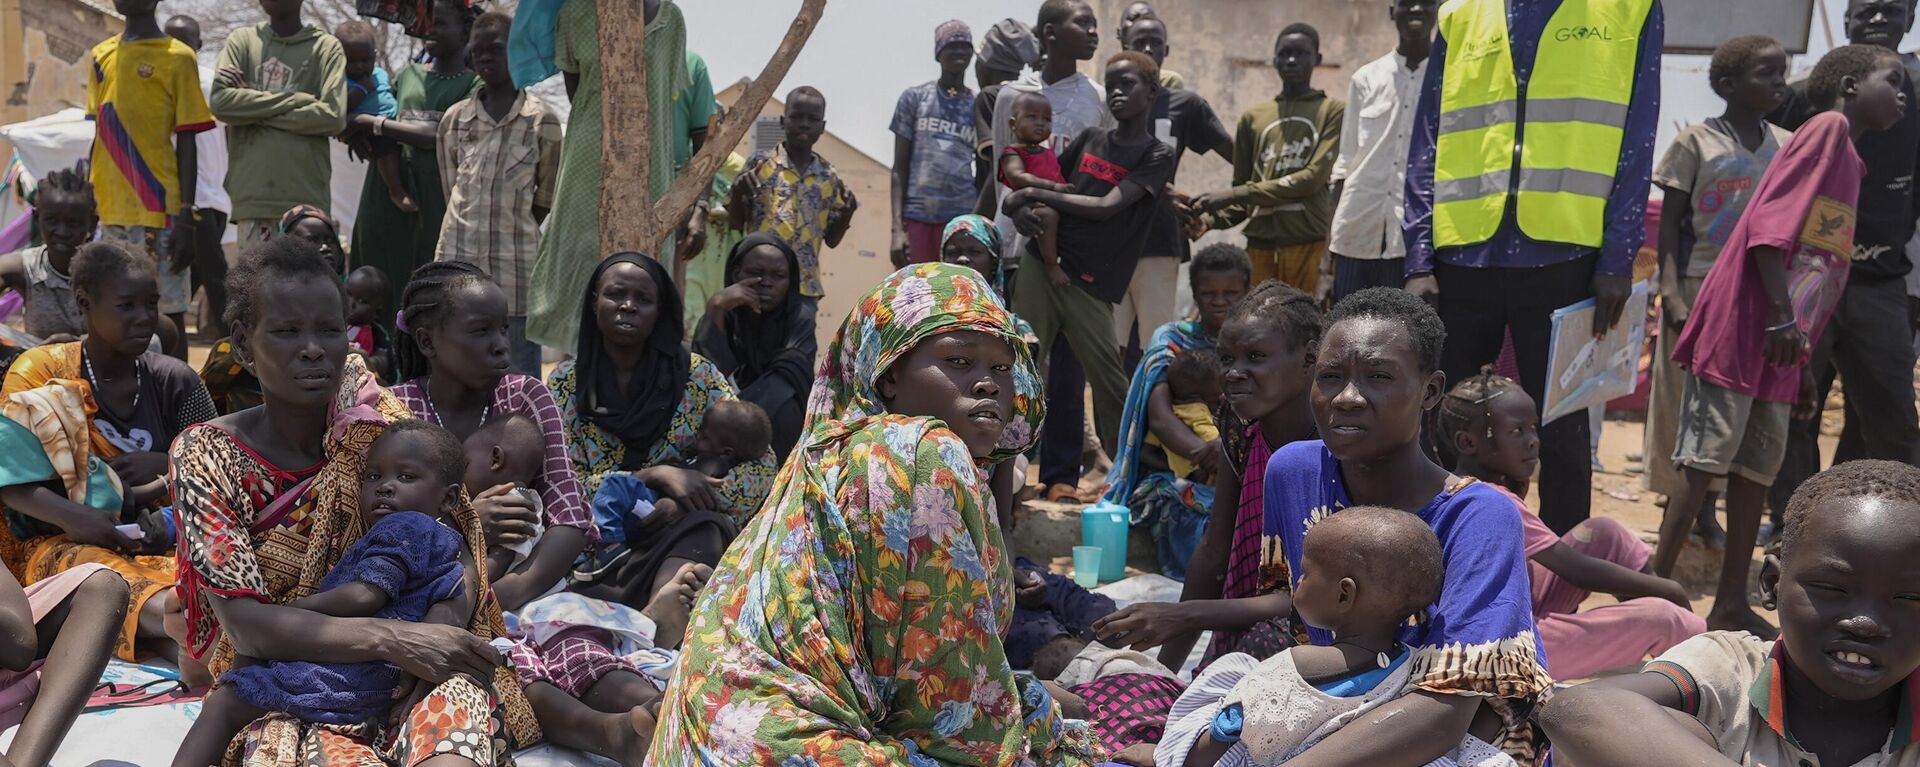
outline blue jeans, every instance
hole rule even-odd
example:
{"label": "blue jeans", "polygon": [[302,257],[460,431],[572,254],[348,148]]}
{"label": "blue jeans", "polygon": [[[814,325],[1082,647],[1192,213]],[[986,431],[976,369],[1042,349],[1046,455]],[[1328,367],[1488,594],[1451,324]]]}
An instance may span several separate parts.
{"label": "blue jeans", "polygon": [[637,504],[645,503],[650,506],[658,500],[658,496],[653,490],[631,474],[612,474],[604,480],[594,496],[592,506],[594,520],[603,543],[624,543],[628,540],[627,528],[630,523],[635,522],[634,511]]}
{"label": "blue jeans", "polygon": [[533,377],[537,379],[543,379],[542,368],[543,346],[528,339],[526,333],[527,317],[523,316],[508,317],[510,367],[513,372]]}

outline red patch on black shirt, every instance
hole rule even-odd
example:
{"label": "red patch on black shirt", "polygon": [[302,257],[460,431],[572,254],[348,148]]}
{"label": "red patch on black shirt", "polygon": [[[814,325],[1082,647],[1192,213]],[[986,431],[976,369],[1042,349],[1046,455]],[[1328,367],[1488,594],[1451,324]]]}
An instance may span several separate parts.
{"label": "red patch on black shirt", "polygon": [[1099,179],[1117,187],[1129,176],[1129,169],[1087,152],[1082,157],[1078,171]]}

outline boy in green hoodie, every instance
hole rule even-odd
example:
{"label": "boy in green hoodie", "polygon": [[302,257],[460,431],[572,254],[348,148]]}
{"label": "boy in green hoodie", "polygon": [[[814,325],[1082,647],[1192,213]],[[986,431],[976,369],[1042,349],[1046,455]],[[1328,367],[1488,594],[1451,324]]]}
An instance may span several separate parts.
{"label": "boy in green hoodie", "polygon": [[1275,277],[1311,296],[1316,295],[1331,222],[1331,172],[1337,159],[1346,103],[1312,87],[1312,74],[1321,61],[1319,33],[1312,26],[1297,22],[1283,29],[1275,41],[1273,64],[1282,81],[1282,92],[1271,101],[1256,105],[1242,116],[1234,140],[1233,188],[1196,197],[1190,205],[1212,229],[1225,229],[1246,221],[1244,233],[1253,268],[1252,285]]}
{"label": "boy in green hoodie", "polygon": [[331,165],[329,139],[344,129],[346,112],[345,53],[337,40],[318,27],[302,23],[299,0],[259,0],[268,22],[232,32],[220,54],[211,96],[212,112],[228,129],[230,166],[225,184],[233,203],[232,217],[240,229],[243,244],[262,241],[276,233],[278,220],[285,211],[302,204],[329,210]]}

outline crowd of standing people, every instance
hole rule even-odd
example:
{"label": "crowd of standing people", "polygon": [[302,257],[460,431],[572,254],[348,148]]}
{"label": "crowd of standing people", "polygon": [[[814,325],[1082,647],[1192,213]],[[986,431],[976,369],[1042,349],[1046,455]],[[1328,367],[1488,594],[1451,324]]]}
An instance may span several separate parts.
{"label": "crowd of standing people", "polygon": [[[87,111],[97,131],[89,164],[37,179],[33,246],[0,258],[33,346],[0,345],[0,698],[28,708],[0,764],[47,765],[112,658],[177,663],[184,695],[205,697],[173,765],[501,765],[544,742],[634,765],[1500,765],[1774,764],[1920,765],[1913,706],[1920,670],[1920,428],[1912,383],[1920,300],[1908,299],[1920,153],[1920,62],[1894,49],[1915,21],[1914,0],[1849,0],[1845,45],[1794,77],[1780,41],[1738,36],[1716,49],[1707,76],[1726,108],[1654,157],[1665,21],[1659,0],[1380,0],[1396,45],[1355,72],[1345,97],[1316,88],[1321,31],[1282,22],[1267,53],[1279,88],[1232,124],[1166,64],[1180,19],[1135,1],[1115,20],[1120,52],[1100,58],[1100,18],[1085,0],[1040,0],[1034,19],[933,29],[934,78],[899,95],[888,201],[893,273],[875,286],[830,285],[824,269],[862,206],[821,152],[829,97],[810,85],[789,90],[774,147],[728,160],[656,253],[600,253],[602,71],[596,2],[521,0],[511,15],[462,0],[358,3],[362,15],[422,40],[423,62],[385,71],[368,21],[325,30],[304,22],[300,0],[258,0],[266,20],[234,31],[206,70],[195,20],[158,17],[158,0],[116,0],[126,27],[91,51]],[[1649,320],[1655,336],[1645,458],[1665,510],[1654,545],[1591,508],[1593,446],[1587,417],[1544,419],[1555,309],[1592,299],[1598,336]],[[1120,605],[1009,549],[1026,500],[1078,500],[1081,475],[1106,470],[1100,501],[1129,508],[1181,599]],[[651,198],[659,199],[705,143],[720,107],[673,0],[644,0]],[[329,211],[330,140],[370,164],[349,241]],[[1655,317],[1626,311],[1654,185],[1660,187]],[[1691,535],[1722,553],[1712,607],[1700,614],[1674,572]],[[1847,424],[1832,468],[1819,472],[1818,413],[1838,377]],[[186,364],[189,310],[204,291],[212,351],[198,371]],[[1187,153],[1230,162],[1231,182],[1204,190],[1178,178]],[[819,304],[828,289],[862,296],[820,350]],[[562,75],[572,122],[526,87]],[[1758,590],[1775,626],[1748,599],[1755,549],[1766,540]],[[219,246],[230,221],[240,232],[237,259]]]}

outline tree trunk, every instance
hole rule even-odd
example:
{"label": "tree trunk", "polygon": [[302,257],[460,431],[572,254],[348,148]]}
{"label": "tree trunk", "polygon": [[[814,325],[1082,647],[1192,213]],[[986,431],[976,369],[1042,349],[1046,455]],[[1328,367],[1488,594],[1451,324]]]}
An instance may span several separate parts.
{"label": "tree trunk", "polygon": [[[644,30],[642,0],[596,0],[599,4],[599,38],[602,67],[603,130],[600,242],[603,258],[625,249],[657,254],[659,245],[674,232],[696,201],[709,192],[715,172],[743,138],[806,43],[822,14],[827,0],[805,0],[785,37],[759,76],[751,82],[698,152],[676,177],[664,197],[654,201],[649,194],[649,128],[643,32],[636,34],[609,34],[621,30]],[[610,62],[632,62],[631,66],[609,66]]]}
{"label": "tree trunk", "polygon": [[644,244],[657,241],[646,226],[650,195],[650,125],[645,48],[646,26],[643,0],[589,0],[597,3],[597,34],[601,74],[602,126],[601,194],[599,203],[600,249],[602,259],[621,251],[644,249]]}

